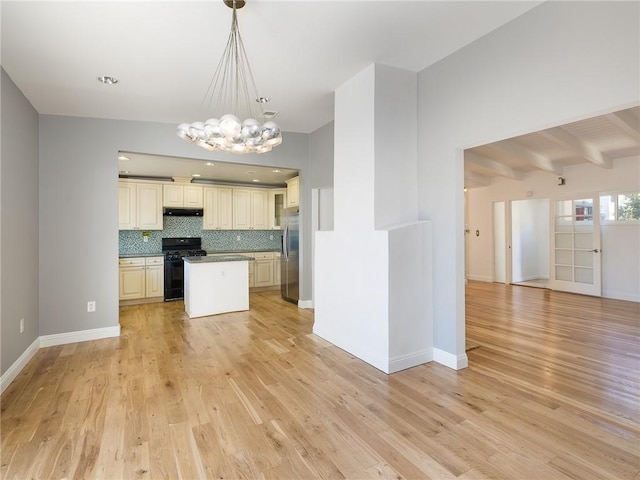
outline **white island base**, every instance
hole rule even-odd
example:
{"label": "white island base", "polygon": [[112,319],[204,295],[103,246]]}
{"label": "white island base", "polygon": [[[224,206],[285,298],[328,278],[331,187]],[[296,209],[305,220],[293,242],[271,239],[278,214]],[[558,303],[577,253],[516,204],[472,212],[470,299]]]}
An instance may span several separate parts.
{"label": "white island base", "polygon": [[229,312],[244,311],[249,309],[248,261],[252,258],[239,255],[227,255],[229,256],[205,257],[188,257],[184,259],[184,302],[187,315],[191,318],[206,316]]}

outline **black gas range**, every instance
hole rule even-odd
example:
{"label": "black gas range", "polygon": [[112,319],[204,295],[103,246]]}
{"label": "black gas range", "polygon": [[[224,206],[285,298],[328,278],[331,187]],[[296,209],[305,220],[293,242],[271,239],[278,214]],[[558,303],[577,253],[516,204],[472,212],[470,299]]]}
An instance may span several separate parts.
{"label": "black gas range", "polygon": [[184,264],[183,257],[206,256],[206,251],[202,250],[201,245],[201,238],[197,237],[174,237],[170,238],[162,238],[162,250],[164,254],[164,300],[167,301],[182,299],[184,295]]}

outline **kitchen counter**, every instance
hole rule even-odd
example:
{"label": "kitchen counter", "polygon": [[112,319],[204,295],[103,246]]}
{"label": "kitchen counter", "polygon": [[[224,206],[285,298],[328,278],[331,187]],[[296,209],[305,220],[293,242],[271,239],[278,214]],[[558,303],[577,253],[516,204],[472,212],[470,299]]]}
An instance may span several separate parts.
{"label": "kitchen counter", "polygon": [[187,257],[183,258],[185,263],[195,264],[214,263],[225,262],[248,261],[253,261],[254,259],[250,257],[241,255],[233,254],[225,254],[223,255],[211,256],[191,257]]}
{"label": "kitchen counter", "polygon": [[164,256],[163,252],[160,252],[156,253],[147,253],[125,254],[119,254],[119,258],[135,258],[156,257],[162,257]]}
{"label": "kitchen counter", "polygon": [[243,250],[229,251],[215,251],[207,250],[207,254],[210,255],[214,254],[218,255],[223,254],[238,254],[247,253],[268,252],[276,252],[278,253],[282,251],[279,249],[271,249],[273,250],[265,249],[245,250],[247,249]]}
{"label": "kitchen counter", "polygon": [[252,258],[240,255],[224,255],[208,257],[184,257],[184,301],[186,313],[190,318],[206,316],[229,312],[249,310],[249,290],[248,265]]}

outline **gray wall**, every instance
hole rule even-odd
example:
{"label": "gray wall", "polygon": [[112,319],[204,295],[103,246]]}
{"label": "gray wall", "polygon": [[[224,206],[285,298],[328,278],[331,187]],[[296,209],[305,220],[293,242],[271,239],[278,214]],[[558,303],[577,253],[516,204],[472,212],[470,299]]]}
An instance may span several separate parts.
{"label": "gray wall", "polygon": [[[118,232],[117,187],[118,175],[117,154],[119,150],[221,161],[238,161],[238,157],[205,151],[178,138],[175,134],[175,125],[171,124],[78,118],[42,115],[40,119],[40,335],[44,335],[118,326]],[[241,157],[243,163],[300,169],[305,172],[308,156],[308,135],[285,133],[284,143],[271,153]],[[86,313],[86,304],[88,300],[96,301],[96,313]],[[304,215],[308,202],[301,207]]]}
{"label": "gray wall", "polygon": [[[39,336],[38,283],[38,114],[2,68],[0,85],[2,138],[1,144],[0,185],[1,223],[0,260],[2,282],[0,286],[0,330],[1,340],[0,373],[4,373]],[[24,318],[24,334],[19,332],[20,318]]]}
{"label": "gray wall", "polygon": [[463,154],[464,149],[637,105],[640,99],[639,2],[546,2],[527,13],[421,72],[418,81],[419,111],[418,169],[420,218],[433,221],[434,295],[434,347],[456,355],[464,354],[464,233]]}
{"label": "gray wall", "polygon": [[[334,122],[331,122],[311,133],[309,137],[309,163],[308,170],[310,173],[310,177],[305,185],[306,203],[311,206],[311,190],[315,188],[332,188],[334,181]],[[313,297],[314,260],[312,257],[307,264],[312,268],[308,268],[304,271],[303,282],[305,295],[304,299],[311,299],[315,301]],[[313,252],[313,232],[310,227],[311,234],[307,236],[303,239],[303,247],[306,252]]]}
{"label": "gray wall", "polygon": [[311,188],[332,187],[334,180],[333,176],[334,172],[333,164],[334,158],[334,122],[331,122],[311,133],[309,141],[309,169],[311,173],[312,181]]}

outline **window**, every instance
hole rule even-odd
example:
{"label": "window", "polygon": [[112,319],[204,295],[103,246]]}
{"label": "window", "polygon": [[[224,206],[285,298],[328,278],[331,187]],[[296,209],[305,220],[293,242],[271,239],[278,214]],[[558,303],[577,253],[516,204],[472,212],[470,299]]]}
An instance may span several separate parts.
{"label": "window", "polygon": [[605,195],[600,197],[600,217],[602,221],[636,221],[640,220],[640,193],[629,193],[627,194],[615,194]]}

